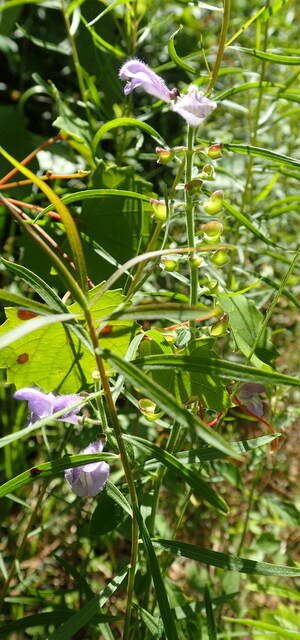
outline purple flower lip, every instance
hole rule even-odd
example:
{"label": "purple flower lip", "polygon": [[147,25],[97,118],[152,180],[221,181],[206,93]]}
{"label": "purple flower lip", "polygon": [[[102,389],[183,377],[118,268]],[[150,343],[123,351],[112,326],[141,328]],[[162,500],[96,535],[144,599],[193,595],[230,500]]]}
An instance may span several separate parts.
{"label": "purple flower lip", "polygon": [[119,72],[119,76],[122,80],[126,80],[127,82],[124,88],[124,94],[127,95],[140,86],[148,93],[164,101],[169,103],[173,96],[162,78],[152,70],[148,65],[141,61],[135,58],[127,61],[121,68]]}
{"label": "purple flower lip", "polygon": [[256,383],[244,383],[240,388],[238,392],[238,398],[244,407],[249,411],[255,415],[263,417],[264,413],[264,405],[262,399],[260,398],[260,394],[265,393],[266,389],[263,385]]}
{"label": "purple flower lip", "polygon": [[68,410],[73,404],[82,399],[80,395],[74,394],[60,395],[56,396],[52,393],[44,393],[38,389],[30,387],[25,387],[15,392],[14,397],[18,400],[23,400],[27,401],[30,414],[30,422],[31,424],[42,418],[52,415],[58,411],[65,409],[65,413],[59,418],[56,420],[69,422],[77,425],[79,418],[78,413],[81,409],[81,406]]}
{"label": "purple flower lip", "polygon": [[[110,468],[106,462],[100,461],[65,470],[65,478],[74,492],[81,497],[93,497],[100,493],[104,486],[109,476]],[[101,453],[103,449],[103,441],[97,441],[92,443],[81,452],[81,454]]]}
{"label": "purple flower lip", "polygon": [[172,109],[184,118],[189,125],[193,126],[197,126],[217,107],[217,103],[204,96],[195,85],[190,85],[187,94],[181,97],[172,105]]}

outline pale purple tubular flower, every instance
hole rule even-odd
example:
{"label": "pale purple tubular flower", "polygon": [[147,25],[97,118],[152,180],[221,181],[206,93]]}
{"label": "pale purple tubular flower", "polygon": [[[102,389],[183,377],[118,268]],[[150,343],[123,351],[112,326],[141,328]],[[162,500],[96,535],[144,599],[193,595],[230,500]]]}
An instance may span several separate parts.
{"label": "pale purple tubular flower", "polygon": [[256,383],[244,383],[240,388],[237,395],[242,405],[252,413],[257,416],[264,416],[264,408],[262,399],[260,398],[260,394],[265,393],[266,389],[263,385]]}
{"label": "pale purple tubular flower", "polygon": [[30,414],[30,424],[31,424],[42,418],[53,415],[55,412],[66,409],[65,413],[60,418],[56,418],[60,421],[66,421],[74,424],[78,423],[79,416],[76,414],[81,410],[81,406],[75,408],[68,411],[68,408],[83,398],[76,394],[60,395],[56,396],[52,393],[44,393],[38,389],[29,387],[27,388],[22,388],[15,392],[14,397],[18,400],[23,400],[27,401]]}
{"label": "pale purple tubular flower", "polygon": [[[109,476],[110,468],[106,462],[102,461],[99,462],[91,463],[81,466],[65,470],[65,478],[74,492],[80,496],[96,496],[103,488]],[[103,449],[103,442],[97,441],[92,443],[81,452],[81,454],[101,453]]]}
{"label": "pale purple tubular flower", "polygon": [[127,95],[140,86],[148,93],[166,102],[171,102],[172,97],[172,93],[168,88],[163,79],[157,74],[145,63],[137,59],[130,59],[122,66],[119,72],[119,77],[123,80],[128,80],[124,88],[124,94]]}
{"label": "pale purple tubular flower", "polygon": [[204,96],[195,85],[190,85],[187,93],[172,104],[172,109],[184,118],[188,124],[195,127],[199,125],[210,113],[213,110],[217,107],[217,103]]}

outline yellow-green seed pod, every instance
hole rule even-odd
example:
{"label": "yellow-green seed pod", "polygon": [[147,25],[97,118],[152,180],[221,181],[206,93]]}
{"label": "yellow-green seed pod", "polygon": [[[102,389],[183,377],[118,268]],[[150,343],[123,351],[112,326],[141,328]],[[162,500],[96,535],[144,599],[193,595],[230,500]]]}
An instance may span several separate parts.
{"label": "yellow-green seed pod", "polygon": [[216,337],[223,337],[227,334],[229,322],[229,318],[227,314],[224,314],[217,322],[210,327],[210,332],[211,336]]}
{"label": "yellow-green seed pod", "polygon": [[221,249],[217,251],[216,251],[211,258],[211,261],[217,266],[221,266],[225,265],[228,261],[229,260],[229,256],[227,252],[225,250]]}
{"label": "yellow-green seed pod", "polygon": [[177,268],[178,263],[177,260],[170,258],[166,257],[162,257],[160,265],[161,268],[167,271],[172,272],[176,270]]}
{"label": "yellow-green seed pod", "polygon": [[166,204],[164,200],[152,199],[150,199],[150,203],[152,206],[154,218],[159,221],[160,221],[164,222],[167,218],[167,209]]}
{"label": "yellow-green seed pod", "polygon": [[207,153],[209,157],[213,159],[217,159],[221,157],[222,155],[222,145],[221,143],[217,143],[217,144],[212,145],[208,148]]}
{"label": "yellow-green seed pod", "polygon": [[143,398],[139,400],[139,408],[141,412],[148,421],[152,422],[158,419],[163,415],[163,411],[156,411],[156,406],[157,406],[154,402],[149,399],[145,398]]}
{"label": "yellow-green seed pod", "polygon": [[223,206],[223,190],[219,190],[212,193],[209,199],[205,202],[202,205],[206,213],[210,215],[215,215],[219,214],[222,210]]}

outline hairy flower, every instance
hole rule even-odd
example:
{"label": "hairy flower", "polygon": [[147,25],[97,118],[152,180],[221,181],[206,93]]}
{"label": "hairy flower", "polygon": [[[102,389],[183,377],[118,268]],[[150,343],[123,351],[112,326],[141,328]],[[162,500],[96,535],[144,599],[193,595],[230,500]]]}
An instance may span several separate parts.
{"label": "hairy flower", "polygon": [[172,94],[161,77],[151,70],[149,66],[143,62],[137,59],[130,59],[122,66],[119,72],[119,77],[123,80],[127,80],[124,90],[125,95],[127,95],[137,88],[142,87],[147,93],[167,102],[171,102]]}
{"label": "hairy flower", "polygon": [[53,415],[56,412],[65,409],[65,413],[57,420],[62,421],[66,421],[74,424],[78,424],[78,413],[81,409],[81,407],[77,407],[68,411],[68,408],[78,401],[82,399],[79,395],[75,394],[61,395],[56,396],[52,393],[44,393],[38,389],[29,387],[27,388],[22,388],[15,392],[14,397],[18,400],[23,400],[27,401],[30,414],[30,423],[33,423],[42,418]]}
{"label": "hairy flower", "polygon": [[[91,463],[81,466],[65,470],[65,478],[74,492],[80,496],[96,496],[103,488],[108,478],[110,469],[108,464],[103,461]],[[81,454],[101,453],[103,449],[103,444],[101,441],[97,441],[92,443],[81,452]]]}
{"label": "hairy flower", "polygon": [[190,85],[187,94],[181,97],[173,104],[172,109],[184,118],[189,125],[194,126],[198,126],[210,113],[213,110],[217,107],[217,103],[204,96],[195,85]]}

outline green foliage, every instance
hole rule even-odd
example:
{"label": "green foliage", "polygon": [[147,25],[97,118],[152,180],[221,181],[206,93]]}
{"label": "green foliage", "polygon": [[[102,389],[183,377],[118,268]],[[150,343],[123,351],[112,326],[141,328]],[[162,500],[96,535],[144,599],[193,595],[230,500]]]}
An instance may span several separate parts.
{"label": "green foliage", "polygon": [[[91,383],[93,379],[92,375],[95,368],[95,362],[93,354],[80,340],[65,329],[63,324],[56,323],[36,330],[28,336],[20,337],[7,347],[1,351],[0,367],[7,369],[7,379],[9,383],[13,383],[19,388],[32,385],[40,387],[45,391],[51,391],[58,388],[61,393],[69,393],[76,392],[83,384]],[[100,344],[120,354],[126,353],[131,337],[134,325],[129,321],[115,320],[108,325],[105,321],[123,300],[120,290],[107,292],[93,304],[93,300],[101,290],[101,284],[90,292],[89,300],[92,305],[92,316],[96,326],[109,327],[109,332],[100,334]],[[29,320],[22,320],[22,313],[17,308],[6,308],[7,319],[0,329],[0,335],[6,335],[7,331],[26,325]],[[78,316],[80,312],[80,308],[76,302],[67,307],[69,313]]]}

